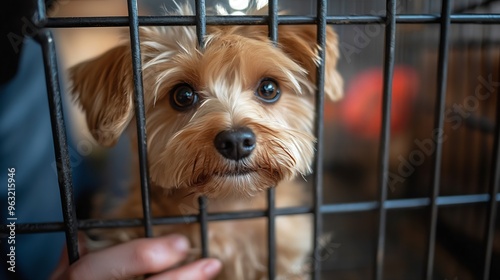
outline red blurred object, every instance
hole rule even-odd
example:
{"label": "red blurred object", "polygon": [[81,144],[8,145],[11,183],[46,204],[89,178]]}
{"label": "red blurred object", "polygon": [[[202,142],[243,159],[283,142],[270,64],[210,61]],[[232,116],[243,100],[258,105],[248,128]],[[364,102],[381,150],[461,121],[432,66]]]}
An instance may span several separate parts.
{"label": "red blurred object", "polygon": [[[377,138],[380,134],[382,119],[383,70],[380,68],[374,68],[362,72],[357,75],[349,82],[344,100],[340,102],[338,111],[340,120],[345,126],[350,131],[354,134],[366,138]],[[417,93],[420,81],[417,73],[413,68],[405,66],[395,66],[393,79],[391,117],[391,133],[398,133],[404,130],[407,125]]]}

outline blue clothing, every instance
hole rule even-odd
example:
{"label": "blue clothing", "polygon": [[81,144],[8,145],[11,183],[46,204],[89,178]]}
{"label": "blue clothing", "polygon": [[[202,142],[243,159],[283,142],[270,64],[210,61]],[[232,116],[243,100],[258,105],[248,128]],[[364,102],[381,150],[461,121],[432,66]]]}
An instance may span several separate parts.
{"label": "blue clothing", "polygon": [[[16,192],[16,205],[15,214],[18,223],[43,222],[53,222],[62,221],[61,204],[56,171],[51,129],[41,47],[35,42],[31,40],[26,40],[23,49],[18,73],[10,82],[0,87],[0,137],[1,141],[0,150],[0,182],[7,182],[7,168],[15,168]],[[64,240],[64,233],[51,233],[49,234],[16,234],[16,277],[5,269],[0,273],[7,274],[4,279],[27,279],[34,276],[25,274],[29,272],[36,273],[36,278],[45,279],[50,275],[60,257],[52,252],[61,252]],[[6,222],[7,206],[0,208],[2,223]],[[0,193],[0,201],[7,201],[7,191],[3,189]],[[2,258],[6,253],[6,248],[2,248]],[[1,244],[6,246],[5,241]],[[7,265],[3,262],[2,266]]]}
{"label": "blue clothing", "polygon": [[[62,222],[62,213],[57,176],[45,78],[41,48],[39,44],[30,39],[26,39],[22,52],[19,70],[15,77],[6,84],[0,86],[0,181],[4,187],[7,182],[7,168],[15,168],[15,211],[16,223]],[[15,242],[16,266],[16,273],[8,272],[5,262],[1,264],[0,279],[47,279],[57,264],[64,244],[64,233],[16,234]],[[2,223],[7,223],[7,190],[5,186],[0,192],[1,206],[0,210]],[[2,240],[2,260],[6,257],[8,244]],[[75,195],[79,196],[78,187],[75,187]],[[74,173],[75,178],[79,175]]]}
{"label": "blue clothing", "polygon": [[[0,186],[5,186],[0,189],[0,218],[2,224],[8,223],[7,216],[7,190],[8,168],[15,168],[15,195],[16,201],[15,214],[17,224],[24,223],[63,222],[62,209],[55,162],[54,149],[41,47],[31,39],[25,39],[18,72],[14,78],[7,83],[0,86]],[[81,210],[90,206],[87,200],[98,187],[104,187],[108,197],[124,197],[129,179],[130,167],[129,140],[124,136],[113,149],[106,150],[98,159],[99,163],[78,153],[68,128],[67,130],[68,141],[73,177],[73,183],[76,205],[80,202],[79,213],[88,214]],[[7,271],[8,265],[5,260],[10,247],[5,236],[0,235],[0,261],[0,279],[48,279],[58,262],[66,239],[63,232],[53,233],[16,234],[15,243],[16,264],[15,273]],[[71,123],[66,114],[65,123],[67,127]]]}

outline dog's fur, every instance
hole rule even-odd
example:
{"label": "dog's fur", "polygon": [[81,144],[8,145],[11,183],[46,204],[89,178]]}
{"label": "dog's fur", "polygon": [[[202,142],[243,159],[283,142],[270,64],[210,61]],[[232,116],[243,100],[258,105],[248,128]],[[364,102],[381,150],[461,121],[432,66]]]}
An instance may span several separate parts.
{"label": "dog's fur", "polygon": [[[148,152],[151,181],[151,204],[154,217],[197,214],[196,196],[209,196],[209,211],[236,211],[244,209],[266,209],[265,190],[277,185],[277,206],[297,205],[303,199],[300,184],[294,181],[294,177],[310,173],[315,141],[313,134],[314,101],[318,46],[316,44],[316,26],[304,25],[298,26],[280,25],[278,46],[269,41],[267,26],[208,26],[204,49],[198,47],[195,27],[144,27],[140,28]],[[73,87],[73,93],[85,112],[89,128],[96,141],[105,146],[112,146],[126,129],[131,136],[133,148],[137,147],[134,119],[132,68],[130,45],[125,43],[90,61],[83,62],[70,70]],[[210,222],[208,232],[210,255],[222,260],[224,267],[219,279],[265,279],[267,274],[267,232],[266,219]],[[309,216],[277,217],[277,275],[305,275],[303,263],[312,245]],[[214,146],[214,139],[219,132],[238,127],[249,127],[256,135],[255,148],[249,157],[238,160],[225,159]],[[342,80],[336,69],[338,55],[336,34],[328,27],[327,34],[325,92],[334,101],[342,96]],[[185,82],[195,89],[199,97],[197,106],[185,111],[174,110],[169,101],[174,87]],[[154,227],[155,236],[176,232],[186,235],[193,244],[193,258],[199,257],[199,227],[196,223]],[[112,217],[142,217],[139,175],[135,176],[129,198]],[[271,78],[278,82],[281,92],[280,100],[270,105],[256,98],[255,89],[263,78]],[[102,235],[115,243],[142,236],[142,228],[117,230]],[[184,14],[189,13],[189,8],[184,8]],[[137,170],[137,159],[132,169]]]}

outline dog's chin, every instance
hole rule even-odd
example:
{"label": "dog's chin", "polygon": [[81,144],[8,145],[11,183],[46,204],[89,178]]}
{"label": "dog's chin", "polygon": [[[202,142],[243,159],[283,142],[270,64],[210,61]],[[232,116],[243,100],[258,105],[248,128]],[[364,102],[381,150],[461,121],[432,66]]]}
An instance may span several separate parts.
{"label": "dog's chin", "polygon": [[209,175],[200,176],[191,184],[183,187],[195,194],[204,195],[210,198],[226,198],[233,197],[237,198],[248,197],[252,197],[265,190],[276,186],[281,181],[282,177],[276,172],[264,175],[256,170],[247,169],[243,170],[238,170],[221,173],[216,173]]}

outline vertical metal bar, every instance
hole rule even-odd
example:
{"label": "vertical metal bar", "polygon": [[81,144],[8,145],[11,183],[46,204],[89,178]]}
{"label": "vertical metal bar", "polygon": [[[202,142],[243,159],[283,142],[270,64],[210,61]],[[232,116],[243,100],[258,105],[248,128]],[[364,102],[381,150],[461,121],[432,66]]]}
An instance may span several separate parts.
{"label": "vertical metal bar", "polygon": [[[206,197],[202,196],[203,197],[199,197],[199,218],[200,226],[201,248],[201,256],[204,258],[208,257],[209,253],[208,240],[208,231],[207,208],[207,202]],[[196,21],[196,29],[199,48],[203,50],[205,45],[206,25],[206,7],[205,0],[195,0],[196,10],[196,15],[195,13]]]}
{"label": "vertical metal bar", "polygon": [[[450,0],[442,0],[442,6],[440,28],[440,38],[438,54],[438,72],[437,97],[435,110],[435,118],[434,122],[435,128],[439,133],[443,133],[444,121],[444,112],[446,99],[447,77],[447,72],[449,37],[450,17],[452,4]],[[439,195],[440,185],[440,179],[442,155],[442,141],[436,141],[436,147],[433,165],[433,188],[431,198],[429,242],[427,252],[426,279],[432,279],[433,271],[435,245],[437,225],[438,211],[437,199]]]}
{"label": "vertical metal bar", "polygon": [[323,143],[324,129],[323,125],[324,105],[325,66],[326,27],[327,5],[327,0],[318,0],[317,9],[317,44],[319,45],[318,56],[321,62],[317,68],[317,89],[316,102],[315,131],[317,139],[316,148],[316,152],[314,162],[314,177],[313,182],[314,186],[313,203],[314,222],[313,261],[312,279],[316,280],[320,279],[321,264],[319,258],[321,249],[319,243],[322,232],[322,221],[321,208],[323,192]]}
{"label": "vertical metal bar", "polygon": [[[268,206],[267,212],[268,222],[268,279],[272,280],[275,278],[276,270],[276,238],[275,223],[276,219],[275,210],[275,188],[273,187],[268,190],[267,196]],[[278,36],[278,0],[271,0],[268,4],[269,9],[268,13],[269,17],[268,27],[269,37],[276,47]]]}
{"label": "vertical metal bar", "polygon": [[138,143],[138,150],[140,170],[141,189],[143,209],[145,236],[150,237],[153,235],[152,226],[149,187],[149,175],[147,155],[147,149],[146,126],[144,102],[143,82],[142,73],[142,65],[139,34],[138,9],[137,0],[128,0],[128,9],[130,36],[132,55],[133,76],[134,86],[134,100],[136,119]]}
{"label": "vertical metal bar", "polygon": [[196,16],[195,14],[196,22],[196,27],[198,43],[201,49],[204,49],[204,41],[206,33],[206,5],[205,0],[197,0],[195,1],[196,9]]}
{"label": "vertical metal bar", "polygon": [[[487,218],[487,226],[485,234],[485,250],[483,274],[482,280],[486,280],[490,279],[491,262],[495,230],[495,226],[497,207],[497,201],[496,197],[500,189],[500,99],[497,95],[496,121],[495,136],[493,153],[490,179],[489,183],[490,193]],[[497,70],[500,77],[500,69]],[[500,67],[500,60],[499,65]],[[497,94],[498,96],[498,89]]]}
{"label": "vertical metal bar", "polygon": [[208,228],[207,207],[207,199],[205,196],[201,196],[198,198],[199,208],[199,213],[201,244],[201,256],[202,258],[206,258],[209,256],[208,251],[209,251],[208,246]]}
{"label": "vertical metal bar", "polygon": [[269,10],[269,21],[268,25],[269,35],[270,40],[276,45],[276,44],[278,40],[278,0],[271,0],[268,2]]}
{"label": "vertical metal bar", "polygon": [[268,279],[274,279],[276,272],[276,241],[275,222],[276,218],[275,211],[275,188],[273,187],[268,190],[267,196],[268,204],[267,214],[268,220]]}
{"label": "vertical metal bar", "polygon": [[378,229],[375,271],[375,279],[381,280],[383,276],[383,268],[385,251],[386,225],[387,212],[384,206],[387,199],[389,159],[390,128],[391,112],[392,88],[395,54],[396,21],[395,17],[396,13],[396,0],[386,0],[385,42],[384,65],[383,90],[382,107],[382,122],[379,151],[379,185],[380,191],[379,206],[380,204]]}
{"label": "vertical metal bar", "polygon": [[38,27],[43,27],[47,21],[46,12],[45,0],[37,0],[37,6],[34,14],[32,20],[34,24]]}
{"label": "vertical metal bar", "polygon": [[79,259],[78,246],[78,224],[76,214],[73,191],[72,180],[72,172],[70,164],[70,157],[68,148],[64,117],[62,107],[62,100],[58,76],[58,71],[56,53],[54,41],[50,30],[42,30],[36,37],[37,41],[41,44],[42,48],[49,105],[50,115],[56,162],[59,187],[61,199],[66,239],[69,260],[70,264]]}

